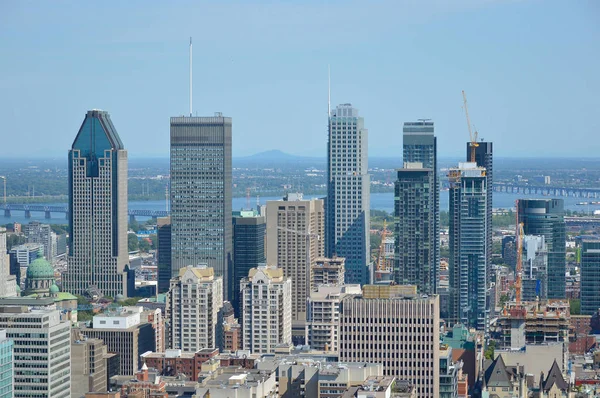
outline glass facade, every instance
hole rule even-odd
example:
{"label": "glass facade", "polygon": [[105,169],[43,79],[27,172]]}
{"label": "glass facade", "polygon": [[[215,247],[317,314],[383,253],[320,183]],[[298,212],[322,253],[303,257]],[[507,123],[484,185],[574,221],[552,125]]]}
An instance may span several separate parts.
{"label": "glass facade", "polygon": [[158,253],[157,257],[158,265],[158,289],[159,293],[166,293],[169,289],[171,276],[171,226],[170,217],[166,217],[157,219],[157,231]]}
{"label": "glass facade", "polygon": [[14,374],[13,351],[13,341],[6,338],[6,331],[0,331],[0,398],[13,398],[13,380]]}
{"label": "glass facade", "polygon": [[581,315],[593,315],[600,307],[600,241],[583,241],[581,249],[581,288],[580,292],[581,306]]}

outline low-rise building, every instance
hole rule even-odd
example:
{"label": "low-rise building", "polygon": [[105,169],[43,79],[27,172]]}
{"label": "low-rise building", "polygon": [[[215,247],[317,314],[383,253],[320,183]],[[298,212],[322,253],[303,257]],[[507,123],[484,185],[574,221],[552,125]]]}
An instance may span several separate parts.
{"label": "low-rise building", "polygon": [[148,352],[141,355],[142,362],[150,369],[156,369],[161,376],[171,376],[175,377],[184,375],[194,381],[196,381],[201,370],[202,363],[218,355],[218,349],[206,348],[193,353],[185,352],[179,349],[169,349],[164,352]]}
{"label": "low-rise building", "polygon": [[318,257],[311,266],[311,291],[316,291],[320,285],[340,286],[344,284],[345,276],[345,258],[339,257],[325,258],[327,257]]}

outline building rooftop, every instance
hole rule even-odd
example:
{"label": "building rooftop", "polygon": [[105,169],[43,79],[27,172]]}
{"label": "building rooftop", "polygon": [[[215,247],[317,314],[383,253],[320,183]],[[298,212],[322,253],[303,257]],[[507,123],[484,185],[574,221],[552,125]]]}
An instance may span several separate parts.
{"label": "building rooftop", "polygon": [[214,277],[214,271],[212,267],[200,266],[201,267],[195,266],[186,266],[188,267],[181,268],[179,271],[179,277],[183,277],[188,270],[192,272],[197,278],[201,279],[210,278]]}
{"label": "building rooftop", "polygon": [[274,282],[279,282],[283,281],[284,276],[282,268],[278,268],[274,266],[260,266],[257,268],[252,268],[249,272],[249,278],[251,279],[255,277],[259,272],[265,275],[266,277]]}

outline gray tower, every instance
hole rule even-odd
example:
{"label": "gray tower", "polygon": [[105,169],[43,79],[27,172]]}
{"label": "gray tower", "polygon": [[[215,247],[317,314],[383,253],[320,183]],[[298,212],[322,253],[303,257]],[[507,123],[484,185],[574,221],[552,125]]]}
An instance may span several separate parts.
{"label": "gray tower", "polygon": [[581,245],[581,289],[580,293],[581,301],[581,315],[593,315],[600,307],[600,296],[598,293],[600,290],[600,241],[596,240],[584,240]]}
{"label": "gray tower", "polygon": [[432,232],[433,236],[433,246],[431,250],[433,254],[432,277],[435,283],[432,293],[436,293],[439,276],[440,252],[440,230],[439,183],[437,163],[437,139],[434,135],[434,122],[427,120],[420,120],[416,122],[405,122],[403,129],[403,162],[421,163],[423,168],[431,169],[433,173],[433,179],[434,183],[433,192],[434,196],[432,209],[433,211],[434,223]]}
{"label": "gray tower", "polygon": [[195,266],[204,264],[214,269],[216,275],[223,276],[224,296],[229,297],[232,287],[232,191],[232,119],[218,113],[213,117],[172,117],[170,124],[171,162],[171,256],[172,277],[178,276],[180,269],[189,265]]}
{"label": "gray tower", "polygon": [[63,290],[78,295],[83,295],[97,289],[103,295],[115,297],[119,294],[127,296],[127,280],[126,267],[128,263],[127,232],[127,153],[107,112],[96,110],[88,111],[69,152],[69,242],[68,269],[62,276]]}
{"label": "gray tower", "polygon": [[548,278],[547,283],[548,288],[547,299],[564,299],[566,296],[566,280],[565,276],[566,266],[566,234],[564,218],[564,203],[563,199],[520,199],[517,205],[518,219],[519,223],[523,223],[523,227],[525,235],[540,235],[544,236],[547,247]]}
{"label": "gray tower", "polygon": [[432,169],[422,167],[422,162],[411,163],[405,162],[404,168],[397,170],[397,179],[395,183],[394,231],[395,239],[395,255],[394,280],[401,285],[417,285],[419,293],[433,294],[436,290],[435,235],[435,223],[436,219],[434,211],[435,195],[435,187],[434,173]]}
{"label": "gray tower", "polygon": [[487,326],[486,298],[487,292],[487,264],[486,259],[487,237],[487,181],[484,168],[479,167],[474,163],[459,163],[458,168],[451,168],[448,175],[450,186],[449,196],[450,284],[450,324],[461,323],[485,332]]}
{"label": "gray tower", "polygon": [[370,238],[369,234],[370,222],[370,177],[368,173],[368,131],[364,127],[364,119],[358,115],[358,109],[353,108],[351,104],[343,104],[331,111],[329,122],[328,153],[328,194],[326,202],[326,252],[328,257],[340,256],[346,259],[346,283],[364,284],[369,282]]}

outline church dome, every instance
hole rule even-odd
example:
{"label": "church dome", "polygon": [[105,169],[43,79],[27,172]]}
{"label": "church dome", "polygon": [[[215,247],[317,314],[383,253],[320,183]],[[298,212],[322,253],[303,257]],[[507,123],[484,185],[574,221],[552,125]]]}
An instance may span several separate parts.
{"label": "church dome", "polygon": [[39,258],[35,260],[28,266],[26,275],[27,279],[54,279],[54,269],[50,263],[46,259],[42,258]]}
{"label": "church dome", "polygon": [[60,291],[57,285],[55,284],[53,284],[50,288],[49,292],[52,294],[56,294],[60,292]]}

